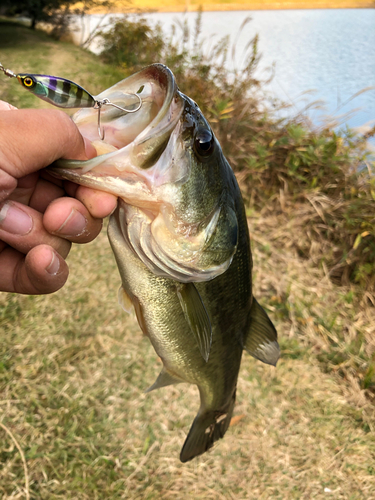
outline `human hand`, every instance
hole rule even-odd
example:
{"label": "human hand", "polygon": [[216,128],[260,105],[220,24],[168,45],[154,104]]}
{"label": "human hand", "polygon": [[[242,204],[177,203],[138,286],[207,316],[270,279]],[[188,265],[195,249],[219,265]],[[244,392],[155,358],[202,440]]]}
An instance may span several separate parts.
{"label": "human hand", "polygon": [[96,155],[95,149],[85,141],[72,121],[64,112],[56,110],[18,110],[0,100],[0,291],[28,294],[40,294],[51,293],[62,287],[68,276],[68,267],[64,259],[68,254],[72,243],[86,243],[93,240],[100,232],[102,225],[102,218],[110,214],[115,208],[118,199],[112,195],[53,178],[43,169],[59,158],[85,160]]}

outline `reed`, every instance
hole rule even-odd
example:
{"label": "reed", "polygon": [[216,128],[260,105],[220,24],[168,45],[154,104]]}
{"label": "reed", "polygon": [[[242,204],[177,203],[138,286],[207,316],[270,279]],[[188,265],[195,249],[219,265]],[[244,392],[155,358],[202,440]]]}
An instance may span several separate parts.
{"label": "reed", "polygon": [[[375,189],[374,162],[366,148],[368,138],[375,135],[375,127],[362,136],[346,129],[336,130],[333,123],[317,129],[302,114],[284,119],[277,118],[285,104],[272,100],[272,114],[264,105],[267,98],[262,91],[265,82],[254,77],[259,59],[257,37],[249,41],[244,57],[244,66],[239,70],[228,71],[224,63],[230,58],[233,65],[235,59],[236,43],[231,46],[228,39],[204,39],[201,30],[201,11],[192,30],[186,22],[175,26],[170,40],[163,39],[160,25],[153,28],[141,17],[135,21],[125,18],[116,22],[111,30],[103,35],[104,43],[103,59],[107,62],[116,63],[127,71],[132,72],[158,59],[166,63],[175,73],[180,89],[188,89],[189,96],[197,102],[212,125],[227,158],[239,178],[250,208],[267,211],[277,219],[277,225],[288,223],[290,228],[286,231],[284,239],[290,241],[303,258],[311,256],[317,265],[324,266],[332,280],[338,284],[358,283],[364,292],[375,292],[375,226],[374,211]],[[244,20],[240,31],[250,22],[249,18]]]}

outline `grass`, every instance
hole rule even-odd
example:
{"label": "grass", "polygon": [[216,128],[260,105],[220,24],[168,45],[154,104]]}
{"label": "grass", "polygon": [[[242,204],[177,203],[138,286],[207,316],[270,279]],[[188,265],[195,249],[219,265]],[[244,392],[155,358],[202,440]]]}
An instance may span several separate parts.
{"label": "grass", "polygon": [[[1,359],[0,421],[11,430],[23,450],[28,466],[31,498],[45,499],[142,498],[240,499],[265,498],[327,498],[323,488],[331,489],[333,498],[374,498],[375,476],[372,468],[375,455],[374,409],[354,381],[345,381],[322,371],[316,357],[316,350],[324,351],[325,342],[312,346],[308,328],[277,313],[277,298],[269,299],[270,292],[283,294],[280,263],[264,255],[259,230],[253,234],[256,295],[271,311],[280,334],[283,356],[276,369],[264,366],[245,355],[241,369],[234,422],[225,439],[210,453],[187,465],[179,464],[178,453],[198,405],[198,394],[193,386],[182,385],[146,395],[142,392],[151,384],[160,368],[160,364],[147,340],[142,335],[133,316],[128,316],[117,306],[116,295],[119,276],[104,233],[92,244],[74,248],[69,261],[72,276],[62,291],[47,297],[26,297],[3,294],[0,298]],[[24,481],[21,457],[8,436],[4,432],[1,438],[0,494],[4,499],[21,497]],[[301,307],[300,295],[314,303],[317,299],[313,280],[319,277],[314,269],[305,268],[305,278],[309,283],[301,293],[301,281],[287,285],[294,272],[300,274],[299,263],[285,255],[290,267],[284,271],[284,285],[289,288],[288,309]],[[305,306],[305,314],[314,314]]]}
{"label": "grass", "polygon": [[[183,466],[178,459],[180,449],[198,407],[197,388],[183,384],[144,395],[144,390],[153,382],[160,370],[160,363],[147,339],[143,337],[134,316],[127,316],[117,304],[118,272],[104,231],[92,244],[74,247],[69,257],[70,279],[62,290],[50,296],[22,296],[0,293],[0,422],[13,435],[26,459],[30,499],[205,499],[375,499],[375,412],[372,397],[375,381],[375,311],[354,283],[337,287],[309,256],[300,254],[293,243],[293,227],[282,218],[253,206],[248,208],[254,260],[254,284],[256,297],[268,310],[278,329],[283,356],[276,369],[263,365],[244,354],[238,385],[238,399],[232,424],[225,438],[209,453]],[[52,73],[76,80],[94,93],[123,77],[123,72],[105,65],[89,53],[18,26],[1,24],[2,63],[13,70]],[[25,497],[25,475],[21,454],[10,435],[0,426],[0,497],[5,500]],[[4,77],[1,81],[0,96],[19,106],[46,106],[15,82]]]}
{"label": "grass", "polygon": [[[29,72],[34,73],[63,75],[87,88],[94,95],[124,78],[124,72],[104,64],[93,54],[67,42],[57,42],[42,31],[33,31],[10,21],[2,21],[0,30],[1,62],[5,68],[9,68],[16,73]],[[0,94],[2,99],[7,101],[18,107],[32,107],[47,108],[51,106],[23,89],[16,79],[10,79],[1,74]]]}

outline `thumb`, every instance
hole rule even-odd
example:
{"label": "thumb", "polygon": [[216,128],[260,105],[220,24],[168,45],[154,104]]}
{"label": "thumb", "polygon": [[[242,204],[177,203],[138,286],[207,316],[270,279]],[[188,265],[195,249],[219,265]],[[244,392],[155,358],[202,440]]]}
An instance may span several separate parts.
{"label": "thumb", "polygon": [[95,151],[89,142],[86,142],[69,116],[61,110],[9,109],[0,111],[0,170],[17,179],[47,166],[59,158],[85,160],[95,156]]}

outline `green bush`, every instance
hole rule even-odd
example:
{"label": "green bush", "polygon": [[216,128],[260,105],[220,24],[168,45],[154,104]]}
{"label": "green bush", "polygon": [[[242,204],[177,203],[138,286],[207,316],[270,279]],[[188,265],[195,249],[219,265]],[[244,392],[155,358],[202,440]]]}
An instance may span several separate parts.
{"label": "green bush", "polygon": [[123,19],[116,21],[108,32],[101,32],[102,44],[103,50],[101,55],[104,61],[133,71],[139,68],[150,64],[161,58],[165,44],[161,27],[158,23],[153,29],[148,23],[146,19],[139,17],[134,20],[132,20],[126,16]]}

